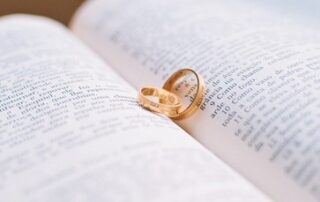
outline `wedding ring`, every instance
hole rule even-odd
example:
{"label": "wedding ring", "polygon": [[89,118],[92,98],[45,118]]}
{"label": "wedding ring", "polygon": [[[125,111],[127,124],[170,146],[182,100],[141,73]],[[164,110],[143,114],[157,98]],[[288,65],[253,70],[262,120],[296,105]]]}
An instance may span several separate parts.
{"label": "wedding ring", "polygon": [[[147,109],[148,109],[155,112],[161,113],[169,117],[173,117],[177,116],[178,112],[182,105],[182,102],[180,98],[176,95],[175,94],[168,91],[160,88],[150,87],[144,87],[140,89],[140,90],[138,98],[140,104]],[[153,101],[150,97],[154,97],[158,98],[159,102],[157,102]],[[160,100],[163,100],[163,103],[160,103]]]}
{"label": "wedding ring", "polygon": [[[204,97],[205,84],[203,78],[199,75],[192,69],[188,68],[184,68],[186,69],[181,69],[176,72],[170,76],[166,82],[164,83],[163,88],[164,89],[170,92],[173,92],[173,88],[175,83],[181,78],[187,75],[191,74],[195,75],[197,82],[197,87],[194,99],[193,100],[190,105],[184,108],[179,108],[178,113],[170,118],[177,119],[181,119],[186,118],[193,114],[199,107],[201,104]],[[160,103],[166,103],[166,100],[164,100],[160,99]]]}

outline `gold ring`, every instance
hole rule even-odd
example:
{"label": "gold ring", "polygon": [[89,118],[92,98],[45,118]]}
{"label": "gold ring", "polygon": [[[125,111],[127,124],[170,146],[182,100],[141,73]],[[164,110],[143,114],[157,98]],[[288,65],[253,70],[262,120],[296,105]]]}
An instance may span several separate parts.
{"label": "gold ring", "polygon": [[[175,94],[168,91],[160,88],[150,87],[144,87],[140,89],[138,99],[140,104],[144,107],[152,111],[156,112],[161,113],[169,117],[172,117],[177,116],[178,112],[182,105],[182,102],[180,98],[176,95]],[[150,99],[150,96],[158,98],[159,102],[156,102]],[[160,103],[160,100],[163,100],[163,103]]]}
{"label": "gold ring", "polygon": [[[172,92],[173,87],[177,80],[189,74],[193,74],[196,76],[197,84],[197,90],[195,96],[195,97],[190,105],[185,108],[180,108],[175,116],[170,117],[176,119],[181,119],[186,118],[194,113],[198,108],[201,104],[204,97],[205,84],[203,78],[199,75],[192,69],[188,68],[184,68],[186,69],[181,69],[176,72],[170,76],[166,82],[164,83],[163,88],[164,89],[170,92]],[[166,101],[161,99],[160,98],[160,103],[166,103]]]}

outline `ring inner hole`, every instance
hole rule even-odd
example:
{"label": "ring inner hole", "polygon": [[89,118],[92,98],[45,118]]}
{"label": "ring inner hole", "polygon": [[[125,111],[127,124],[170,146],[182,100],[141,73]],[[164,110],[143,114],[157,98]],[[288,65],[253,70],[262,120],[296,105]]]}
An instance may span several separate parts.
{"label": "ring inner hole", "polygon": [[153,102],[158,103],[160,103],[160,101],[160,100],[164,100],[161,103],[167,104],[177,104],[178,102],[178,100],[173,96],[169,94],[163,93],[165,92],[160,92],[156,89],[148,88],[144,88],[143,90],[142,88],[142,93],[149,99]]}
{"label": "ring inner hole", "polygon": [[198,85],[196,76],[193,74],[187,74],[183,76],[182,76],[176,80],[173,84],[171,91],[180,97],[183,105],[184,106],[182,110],[188,107],[192,102],[195,97],[197,90]]}

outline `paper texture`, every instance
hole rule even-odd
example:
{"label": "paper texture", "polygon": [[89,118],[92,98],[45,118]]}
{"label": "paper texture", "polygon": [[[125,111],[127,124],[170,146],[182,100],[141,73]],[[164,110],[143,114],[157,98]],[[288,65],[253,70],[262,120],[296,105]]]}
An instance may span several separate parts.
{"label": "paper texture", "polygon": [[0,199],[7,202],[16,201],[58,201],[62,202],[73,201],[94,201],[98,202],[109,201],[212,201],[213,197],[219,201],[263,201],[264,197],[252,193],[254,189],[234,174],[218,160],[171,121],[142,109],[136,102],[136,92],[107,65],[91,51],[80,43],[67,29],[47,19],[25,16],[12,16],[0,19],[0,135]]}
{"label": "paper texture", "polygon": [[[320,41],[318,32],[304,28],[281,19],[267,10],[262,10],[255,6],[225,3],[218,1],[141,1],[92,1],[80,11],[72,29],[88,44],[106,59],[125,78],[138,88],[145,84],[160,86],[170,74],[182,67],[191,66],[205,78],[207,87],[206,98],[198,113],[191,118],[177,123],[208,148],[253,182],[260,188],[278,201],[320,201],[319,127],[320,103],[319,97],[320,83],[319,71]],[[187,91],[186,97],[193,97],[192,91]]]}

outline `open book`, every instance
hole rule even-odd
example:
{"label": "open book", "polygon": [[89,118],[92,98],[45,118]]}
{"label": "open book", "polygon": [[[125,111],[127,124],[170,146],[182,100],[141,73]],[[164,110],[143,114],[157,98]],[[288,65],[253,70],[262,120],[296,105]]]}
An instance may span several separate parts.
{"label": "open book", "polygon": [[[234,3],[228,1],[184,0],[92,0],[84,4],[74,16],[69,30],[58,23],[46,18],[26,15],[13,15],[0,18],[0,201],[5,202],[25,201],[80,202],[157,201],[184,202],[193,201],[246,202],[251,201],[320,202],[320,41],[319,32],[311,26],[293,22],[258,5]],[[145,110],[137,104],[137,90],[144,85],[160,86],[170,74],[185,66],[194,68],[206,80],[206,96],[199,110],[189,118],[175,122],[165,117]],[[184,96],[193,98],[189,89]]]}

